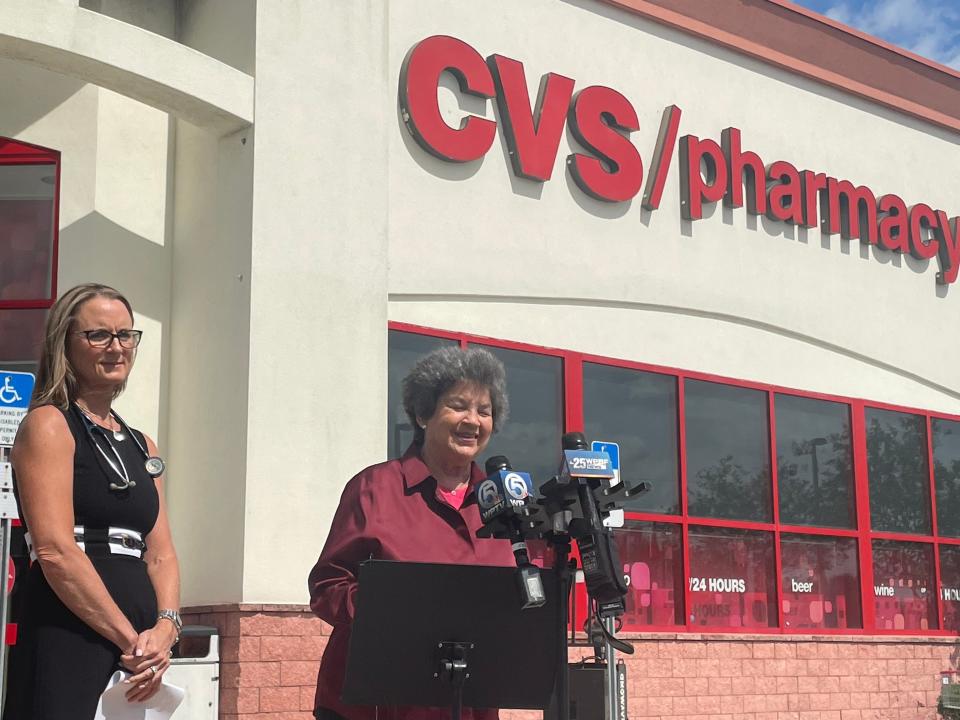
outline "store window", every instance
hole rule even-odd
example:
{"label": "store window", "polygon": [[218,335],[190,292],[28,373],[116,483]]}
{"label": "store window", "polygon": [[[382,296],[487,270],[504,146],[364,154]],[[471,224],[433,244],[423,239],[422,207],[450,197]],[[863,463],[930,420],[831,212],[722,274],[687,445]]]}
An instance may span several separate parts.
{"label": "store window", "polygon": [[638,630],[648,626],[661,627],[683,625],[683,590],[682,533],[681,526],[672,524],[636,521],[627,521],[624,527],[615,533],[616,545],[623,564],[624,576],[627,582],[626,611],[623,617],[624,627],[629,630]]}
{"label": "store window", "polygon": [[933,544],[874,539],[873,544],[874,608],[877,630],[925,630],[938,628],[936,586],[934,579]]}
{"label": "store window", "polygon": [[867,407],[865,413],[871,523],[873,530],[917,534],[929,534],[931,530],[930,503],[930,484],[927,460],[926,420],[919,415]]}
{"label": "store window", "polygon": [[936,418],[931,418],[931,425],[935,478],[938,534],[942,536],[960,537],[960,422]]}
{"label": "store window", "polygon": [[849,405],[783,394],[775,394],[775,412],[780,523],[784,524],[842,528],[855,528],[854,480],[850,428]]}
{"label": "store window", "polygon": [[24,165],[0,165],[0,259],[0,301],[25,301],[51,298],[54,242],[56,164]]}
{"label": "store window", "polygon": [[[901,409],[869,407],[857,400],[805,396],[798,391],[697,377],[692,373],[591,356],[586,362],[581,354],[392,324],[390,335],[391,397],[398,396],[399,379],[417,356],[440,344],[482,344],[506,363],[513,416],[502,434],[493,437],[486,454],[506,454],[517,468],[530,471],[540,484],[557,471],[561,433],[582,428],[590,439],[617,441],[626,482],[648,481],[655,489],[628,503],[625,525],[613,531],[628,588],[624,630],[712,630],[955,634],[960,632],[960,466],[960,419]],[[533,541],[530,550],[540,563],[551,565],[547,546]],[[399,415],[391,420],[390,433],[407,420]],[[873,577],[871,588],[864,587],[864,577]],[[866,448],[864,459],[853,448]]]}
{"label": "store window", "polygon": [[960,631],[960,545],[940,545],[939,550],[940,555],[941,589],[941,604],[943,611],[942,629],[953,631]]}
{"label": "store window", "polygon": [[558,472],[560,454],[560,438],[563,432],[563,367],[561,358],[535,353],[484,345],[482,345],[505,364],[510,404],[510,418],[501,431],[493,436],[484,456],[502,455],[507,457],[515,469],[530,472],[537,487]]}
{"label": "store window", "polygon": [[690,526],[689,532],[690,578],[690,602],[689,619],[692,626],[735,628],[757,628],[778,627],[773,537],[771,533],[738,529]]}
{"label": "store window", "polygon": [[57,193],[59,173],[59,152],[0,137],[0,370],[34,372],[39,355],[46,312],[56,295],[57,211]]}
{"label": "store window", "polygon": [[47,309],[16,308],[18,309],[0,309],[0,370],[24,372],[34,372],[39,356],[43,338],[43,328],[47,312]]}
{"label": "store window", "polygon": [[642,481],[650,483],[653,489],[628,501],[625,507],[629,510],[668,514],[680,514],[678,451],[677,394],[677,379],[670,376],[588,362],[583,364],[583,401],[584,431],[588,438],[619,443],[621,477],[631,483]]}
{"label": "store window", "polygon": [[858,553],[856,538],[793,534],[783,533],[780,539],[782,574],[781,590],[784,626],[792,629],[862,628]]}
{"label": "store window", "polygon": [[459,346],[457,341],[433,336],[389,330],[388,338],[388,457],[395,458],[404,453],[413,440],[413,428],[403,408],[402,395],[402,381],[419,358],[437,348],[444,346]]}
{"label": "store window", "polygon": [[767,395],[761,391],[709,382],[686,379],[685,384],[685,407],[688,509],[690,515],[719,519],[765,521],[772,520],[770,477]]}

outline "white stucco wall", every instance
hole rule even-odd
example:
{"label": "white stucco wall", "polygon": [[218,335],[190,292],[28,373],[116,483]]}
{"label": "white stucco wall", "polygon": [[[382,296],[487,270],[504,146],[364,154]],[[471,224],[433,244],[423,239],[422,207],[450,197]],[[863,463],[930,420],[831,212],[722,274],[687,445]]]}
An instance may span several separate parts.
{"label": "white stucco wall", "polygon": [[167,494],[170,507],[171,525],[181,560],[184,604],[242,601],[245,520],[247,417],[249,352],[250,255],[254,149],[253,129],[220,139],[180,121],[177,131],[174,243],[171,288],[172,303],[169,458],[170,466]]}
{"label": "white stucco wall", "polygon": [[[217,0],[192,0],[179,13],[133,17],[139,25],[157,21],[191,47],[233,65],[222,76],[255,89],[255,128],[195,127],[130,98],[20,62],[0,59],[0,133],[63,151],[60,288],[95,278],[127,290],[148,333],[121,412],[158,438],[169,460],[168,500],[183,567],[185,604],[231,602],[304,603],[305,576],[321,547],[345,480],[386,453],[386,322],[390,319],[803,389],[960,413],[960,385],[951,370],[960,290],[935,286],[936,263],[925,264],[718,207],[693,225],[680,220],[676,154],[660,209],[647,214],[638,203],[605,206],[583,195],[563,168],[567,153],[578,150],[568,131],[562,140],[552,180],[542,185],[513,177],[501,134],[483,160],[462,167],[443,163],[416,146],[398,117],[397,90],[401,61],[413,44],[433,34],[450,34],[487,56],[497,52],[523,62],[532,98],[544,72],[562,73],[583,86],[605,84],[630,98],[642,125],[632,136],[648,170],[662,110],[671,103],[682,107],[681,132],[717,140],[728,125],[743,130],[743,146],[768,162],[782,160],[956,213],[950,180],[958,153],[954,136],[588,0],[490,0],[481,4],[437,0],[367,0],[346,3],[244,2],[235,28],[223,24],[231,5]],[[448,77],[439,93],[446,110],[456,118],[457,98]],[[242,91],[221,105],[246,108]],[[229,127],[242,126],[245,112],[236,112]],[[111,14],[134,7],[117,0]]]}
{"label": "white stucco wall", "polygon": [[[166,246],[168,122],[167,114],[114,93],[33,66],[0,59],[0,91],[8,100],[0,111],[0,134],[61,151],[61,181],[58,289],[62,291],[82,282],[102,282],[116,287],[129,296],[137,312],[137,326],[145,330],[133,377],[117,406],[126,419],[161,442],[165,439],[160,400],[166,374],[163,358],[166,349],[165,331],[169,321],[169,253]],[[131,193],[130,188],[142,188],[142,192]]]}
{"label": "white stucco wall", "polygon": [[[550,181],[542,185],[512,176],[501,133],[483,160],[462,167],[444,163],[421,150],[395,118],[390,130],[390,319],[812,390],[952,412],[960,411],[960,383],[946,360],[960,351],[960,340],[949,329],[960,315],[960,290],[935,285],[936,261],[926,263],[750,215],[743,209],[708,208],[704,219],[690,224],[680,218],[678,157],[675,153],[660,209],[648,214],[636,198],[629,206],[601,204],[582,194],[563,166],[566,155],[579,149],[567,130]],[[960,214],[951,181],[958,152],[954,136],[597,3],[536,0],[519,4],[497,0],[481,5],[429,1],[391,5],[390,68],[394,107],[401,61],[413,44],[434,33],[458,37],[485,57],[496,52],[523,62],[532,99],[542,74],[553,71],[575,79],[575,90],[595,84],[611,86],[632,100],[642,128],[631,136],[648,170],[664,106],[676,103],[683,111],[679,132],[719,141],[722,128],[741,128],[744,149],[758,153],[765,163],[782,160],[904,198]],[[445,86],[439,92],[445,108],[457,118],[456,95]],[[555,30],[576,27],[575,45]],[[495,118],[490,102],[485,117]]]}
{"label": "white stucco wall", "polygon": [[361,467],[382,458],[386,449],[384,406],[386,379],[387,140],[390,106],[382,100],[392,92],[386,73],[386,19],[382,0],[318,4],[284,0],[258,6],[257,32],[256,153],[253,198],[253,243],[251,279],[250,358],[243,598],[247,602],[306,602],[306,574],[318,555],[344,482]]}
{"label": "white stucco wall", "polygon": [[[183,122],[177,127],[167,112],[101,87],[37,66],[32,56],[25,61],[0,58],[0,85],[5,101],[0,109],[0,134],[62,151],[58,291],[82,282],[101,281],[123,290],[135,307],[135,325],[145,331],[133,376],[116,406],[126,419],[155,438],[168,462],[167,493],[173,527],[183,559],[185,601],[240,601],[243,529],[248,331],[252,143],[245,146],[236,135],[220,139],[221,126],[205,130]],[[125,34],[117,19],[173,38],[176,28],[173,2],[148,8],[138,3],[84,3],[112,16],[110,28]],[[93,38],[79,36],[97,23],[77,24],[78,3],[43,1],[30,8],[52,22],[34,38],[40,44],[75,33],[74,49],[96,47]],[[222,32],[211,25],[208,2],[204,23],[195,29],[187,16],[179,29],[201,44],[204,32]],[[218,68],[210,59],[192,53],[198,67]],[[145,58],[144,66],[165,67],[163,57]],[[179,54],[173,42],[163,44],[162,56]],[[105,67],[102,78],[107,85],[116,78]],[[249,39],[237,36],[234,44],[250,48]],[[210,358],[226,358],[212,372]],[[219,39],[219,48],[230,48],[230,39]],[[52,58],[59,48],[46,46]],[[143,78],[144,86],[159,78]]]}
{"label": "white stucco wall", "polygon": [[181,0],[178,4],[178,40],[183,43],[211,57],[249,74],[254,73],[255,61],[256,18],[256,0]]}

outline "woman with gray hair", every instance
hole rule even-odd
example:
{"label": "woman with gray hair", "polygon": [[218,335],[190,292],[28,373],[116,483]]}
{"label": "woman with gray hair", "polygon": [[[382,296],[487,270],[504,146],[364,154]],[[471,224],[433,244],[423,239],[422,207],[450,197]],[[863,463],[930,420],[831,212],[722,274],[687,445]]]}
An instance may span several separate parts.
{"label": "woman with gray hair", "polygon": [[[323,550],[308,579],[312,610],[334,628],[320,667],[314,713],[319,720],[392,720],[446,718],[450,708],[373,707],[344,705],[341,698],[360,562],[371,558],[422,562],[509,566],[515,564],[508,540],[478,540],[475,533],[482,526],[474,488],[485,476],[475,461],[495,432],[501,428],[509,413],[504,365],[485,349],[441,348],[421,358],[403,381],[403,406],[415,430],[414,441],[401,458],[369,467],[351,479],[345,488]],[[473,718],[496,718],[496,710],[472,711]],[[464,720],[471,718],[471,710],[464,707]]]}

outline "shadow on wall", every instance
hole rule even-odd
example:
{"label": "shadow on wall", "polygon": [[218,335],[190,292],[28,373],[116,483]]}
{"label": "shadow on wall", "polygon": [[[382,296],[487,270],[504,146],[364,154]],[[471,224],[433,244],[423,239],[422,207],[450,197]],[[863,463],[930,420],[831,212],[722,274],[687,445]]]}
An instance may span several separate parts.
{"label": "shadow on wall", "polygon": [[130,298],[137,312],[166,323],[169,313],[168,301],[170,269],[169,250],[131,232],[95,211],[60,230],[59,271],[58,283],[60,291],[84,282],[101,282],[115,287]]}
{"label": "shadow on wall", "polygon": [[17,136],[48,115],[59,106],[85,87],[86,83],[18,61],[0,59],[0,96],[6,100],[0,104],[0,136]]}
{"label": "shadow on wall", "polygon": [[137,412],[127,412],[144,427],[154,428],[155,438],[162,446],[166,443],[168,406],[165,400],[169,373],[170,272],[171,248],[161,246],[132,232],[94,211],[60,230],[60,240],[58,289],[60,293],[77,284],[87,282],[100,282],[114,287],[127,296],[149,333],[149,341],[140,352],[140,365],[152,368],[146,376],[143,369],[139,370],[137,382],[126,393]]}

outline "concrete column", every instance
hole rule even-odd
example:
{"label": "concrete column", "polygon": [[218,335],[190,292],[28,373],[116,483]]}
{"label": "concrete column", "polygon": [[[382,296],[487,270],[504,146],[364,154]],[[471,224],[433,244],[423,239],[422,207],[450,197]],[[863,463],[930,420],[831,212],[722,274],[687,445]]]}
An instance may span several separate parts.
{"label": "concrete column", "polygon": [[364,465],[386,458],[387,200],[387,136],[396,102],[387,75],[387,0],[340,0],[322,3],[277,0],[258,4],[256,50],[256,142],[254,168],[250,309],[250,351],[243,545],[243,603],[303,603],[306,599],[306,574],[320,550],[344,483]]}
{"label": "concrete column", "polygon": [[252,128],[221,138],[184,122],[178,122],[176,136],[176,177],[173,269],[171,291],[171,358],[168,426],[170,463],[166,488],[171,524],[181,562],[184,605],[240,602],[242,593],[246,459],[249,332],[251,218],[254,152]]}

